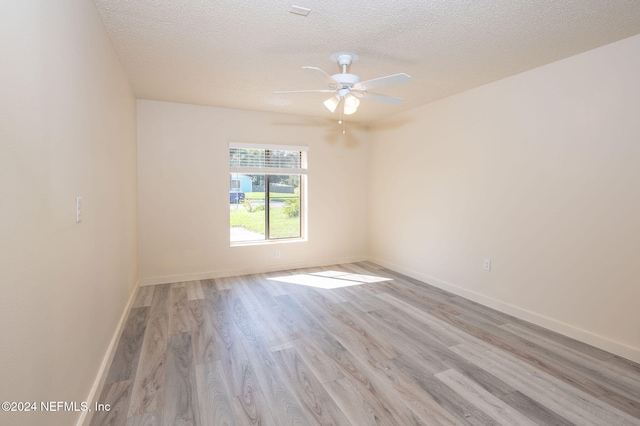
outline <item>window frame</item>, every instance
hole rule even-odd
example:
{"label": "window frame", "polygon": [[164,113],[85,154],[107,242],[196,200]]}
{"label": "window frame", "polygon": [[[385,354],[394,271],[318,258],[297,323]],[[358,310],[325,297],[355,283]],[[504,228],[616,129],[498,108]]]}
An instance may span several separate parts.
{"label": "window frame", "polygon": [[[230,142],[229,147],[229,171],[231,183],[239,175],[264,175],[265,230],[264,239],[233,241],[230,233],[230,246],[237,246],[267,244],[302,241],[307,241],[307,158],[309,147],[305,146],[243,143]],[[299,209],[299,236],[291,237],[270,237],[271,203],[271,182],[272,176],[287,175],[298,176],[299,180],[298,187]],[[286,151],[299,153],[298,167],[277,167],[267,164],[270,161],[266,161],[261,165],[239,165],[233,166],[231,163],[232,149],[264,150],[266,160],[268,151]]]}

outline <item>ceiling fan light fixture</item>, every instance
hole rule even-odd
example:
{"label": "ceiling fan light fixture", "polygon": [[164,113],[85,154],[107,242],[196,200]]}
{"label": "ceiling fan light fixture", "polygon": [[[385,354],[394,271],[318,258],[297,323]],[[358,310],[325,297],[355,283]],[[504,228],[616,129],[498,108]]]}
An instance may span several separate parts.
{"label": "ceiling fan light fixture", "polygon": [[344,114],[346,115],[350,115],[356,112],[359,106],[360,102],[358,98],[351,94],[350,94],[346,96],[345,97],[344,110]]}
{"label": "ceiling fan light fixture", "polygon": [[340,98],[337,96],[332,96],[332,97],[324,101],[324,104],[327,109],[332,113],[334,112],[340,102]]}

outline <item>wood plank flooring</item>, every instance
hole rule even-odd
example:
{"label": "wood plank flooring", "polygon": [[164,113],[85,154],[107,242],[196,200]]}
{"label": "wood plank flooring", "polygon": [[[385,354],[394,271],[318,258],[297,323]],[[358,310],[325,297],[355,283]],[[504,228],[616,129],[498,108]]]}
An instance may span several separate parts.
{"label": "wood plank flooring", "polygon": [[94,413],[91,425],[449,425],[640,425],[640,365],[493,310],[376,265],[366,262],[334,266],[140,288],[128,317],[98,402],[111,405],[111,411]]}

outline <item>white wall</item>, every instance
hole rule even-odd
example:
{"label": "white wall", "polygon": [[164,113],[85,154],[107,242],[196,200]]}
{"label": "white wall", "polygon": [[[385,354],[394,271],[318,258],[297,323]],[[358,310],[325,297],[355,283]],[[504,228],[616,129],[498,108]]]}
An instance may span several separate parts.
{"label": "white wall", "polygon": [[[112,338],[137,281],[136,248],[135,100],[92,1],[82,0],[2,1],[0,8],[0,275],[0,394],[3,401],[86,401]],[[80,415],[76,412],[40,413],[0,413],[0,424],[29,424],[72,425]],[[84,220],[75,224],[75,196],[84,196]]]}
{"label": "white wall", "polygon": [[[343,136],[337,123],[295,116],[151,101],[138,100],[138,154],[139,266],[142,285],[283,269],[301,266],[320,265],[366,259],[367,253],[367,187],[368,137],[367,132],[347,123],[347,135]],[[235,247],[230,247],[228,187],[229,183],[228,142],[243,142],[309,146],[308,161],[308,241]],[[275,259],[275,250],[281,251],[281,259]]]}
{"label": "white wall", "polygon": [[[370,171],[370,252],[372,260],[479,301],[640,362],[640,173],[640,35],[394,116],[373,128]],[[492,271],[483,272],[483,258],[492,259]]]}

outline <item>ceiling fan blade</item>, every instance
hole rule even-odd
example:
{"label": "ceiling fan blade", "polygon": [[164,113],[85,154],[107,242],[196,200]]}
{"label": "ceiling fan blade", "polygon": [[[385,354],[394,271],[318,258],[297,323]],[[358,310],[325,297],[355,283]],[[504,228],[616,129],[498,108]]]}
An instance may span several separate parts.
{"label": "ceiling fan blade", "polygon": [[328,84],[330,88],[337,88],[341,85],[340,84],[328,74],[320,68],[307,66],[303,66],[302,68],[309,71],[313,73],[317,76],[321,78]]}
{"label": "ceiling fan blade", "polygon": [[404,73],[396,74],[378,78],[361,82],[354,85],[353,88],[357,90],[367,90],[387,86],[398,84],[407,83],[411,81],[411,77]]}
{"label": "ceiling fan blade", "polygon": [[395,105],[403,102],[403,99],[401,98],[369,92],[362,92],[362,96],[366,98],[392,105]]}
{"label": "ceiling fan blade", "polygon": [[317,90],[305,90],[285,91],[281,91],[273,92],[273,94],[285,94],[306,93],[333,93],[337,91],[338,90],[324,89],[321,89]]}

